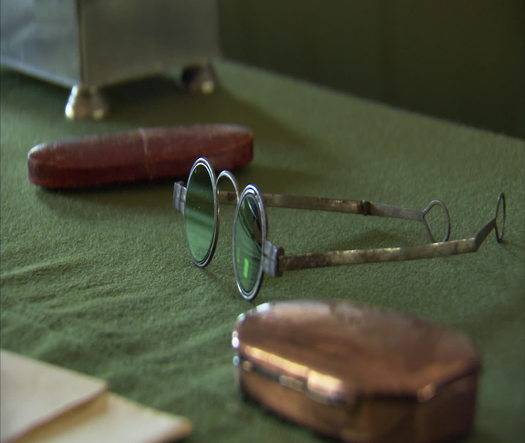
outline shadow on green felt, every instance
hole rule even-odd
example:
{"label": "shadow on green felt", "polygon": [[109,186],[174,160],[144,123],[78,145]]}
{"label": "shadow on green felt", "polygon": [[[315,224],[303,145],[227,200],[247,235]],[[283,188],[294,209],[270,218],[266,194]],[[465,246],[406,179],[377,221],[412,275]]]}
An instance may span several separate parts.
{"label": "shadow on green felt", "polygon": [[[291,151],[308,151],[315,152],[319,143],[280,122],[261,109],[236,96],[235,92],[219,84],[215,92],[205,95],[191,94],[182,89],[172,74],[128,82],[102,89],[110,104],[110,112],[103,120],[97,121],[89,120],[67,121],[64,116],[64,110],[69,93],[68,89],[23,75],[4,68],[1,73],[3,84],[3,102],[6,109],[23,109],[23,113],[53,129],[58,134],[56,138],[69,138],[77,136],[108,133],[143,127],[163,126],[199,123],[233,123],[246,126],[253,131],[255,142],[255,156],[263,145],[266,154],[271,155],[284,146]],[[50,102],[56,113],[49,114]],[[9,90],[17,90],[17,94],[10,94]],[[21,86],[24,92],[20,94]]]}
{"label": "shadow on green felt", "polygon": [[[316,150],[316,144],[310,137],[306,137],[291,128],[286,126],[259,108],[237,97],[234,92],[219,84],[218,88],[211,94],[201,95],[190,94],[184,90],[169,76],[161,76],[118,85],[106,91],[112,105],[112,111],[106,120],[128,124],[133,127],[140,127],[190,124],[198,122],[227,123],[233,123],[246,126],[252,130],[254,134],[256,154],[258,149],[258,144],[270,141],[278,141],[286,146],[291,150]],[[265,145],[266,150],[272,145]]]}

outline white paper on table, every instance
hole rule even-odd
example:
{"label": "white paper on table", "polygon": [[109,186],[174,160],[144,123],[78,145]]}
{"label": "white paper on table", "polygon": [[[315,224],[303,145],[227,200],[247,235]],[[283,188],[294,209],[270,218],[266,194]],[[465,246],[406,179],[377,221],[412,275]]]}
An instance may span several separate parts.
{"label": "white paper on table", "polygon": [[0,356],[1,378],[1,441],[35,442],[106,442],[157,442],[170,441],[187,436],[192,430],[191,422],[186,418],[158,411],[128,400],[120,396],[107,392],[108,386],[104,381],[45,363],[33,360],[2,350]]}
{"label": "white paper on table", "polygon": [[108,386],[104,381],[46,363],[34,360],[3,350],[0,353],[0,437],[2,442],[13,441],[31,430],[56,418],[71,409],[86,403],[92,400],[107,390]]}

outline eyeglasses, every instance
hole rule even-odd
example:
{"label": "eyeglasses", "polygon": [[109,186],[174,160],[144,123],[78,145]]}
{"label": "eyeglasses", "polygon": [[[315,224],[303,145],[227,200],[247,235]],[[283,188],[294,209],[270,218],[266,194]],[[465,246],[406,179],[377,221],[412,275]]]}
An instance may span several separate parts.
{"label": "eyeglasses", "polygon": [[[217,176],[208,160],[199,157],[191,169],[186,188],[179,182],[174,184],[173,205],[183,214],[186,235],[193,262],[200,267],[204,267],[211,261],[216,247],[219,228],[219,204],[236,204],[233,231],[233,264],[238,290],[244,299],[251,300],[255,298],[261,286],[264,274],[280,277],[284,271],[310,268],[376,262],[397,261],[448,256],[476,251],[487,236],[494,229],[497,242],[502,242],[506,219],[506,205],[504,193],[500,193],[497,200],[495,216],[473,237],[449,241],[451,226],[450,217],[446,206],[441,200],[434,200],[423,210],[403,208],[387,204],[362,200],[345,200],[272,194],[261,194],[257,187],[251,184],[246,186],[240,195],[236,179],[230,171],[223,171]],[[275,245],[268,239],[268,225],[265,206],[328,211],[412,220],[423,223],[431,243],[414,246],[372,249],[357,249],[295,255],[285,255],[283,248]],[[446,233],[442,241],[435,241],[426,217],[432,209],[440,206],[447,222]],[[221,179],[227,179],[233,184],[234,192],[219,192],[218,185]]]}

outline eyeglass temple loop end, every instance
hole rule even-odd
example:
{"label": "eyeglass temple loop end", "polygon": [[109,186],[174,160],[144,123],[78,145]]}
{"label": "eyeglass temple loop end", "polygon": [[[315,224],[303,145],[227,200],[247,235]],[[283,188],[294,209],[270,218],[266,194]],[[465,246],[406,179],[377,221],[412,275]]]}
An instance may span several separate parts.
{"label": "eyeglass temple loop end", "polygon": [[424,224],[432,243],[437,242],[431,230],[426,217],[435,206],[440,206],[442,209],[447,221],[447,229],[444,238],[440,242],[445,242],[449,240],[451,232],[451,220],[450,215],[448,209],[446,205],[443,201],[439,200],[432,200],[429,204],[422,212],[422,221]]}
{"label": "eyeglass temple loop end", "polygon": [[[498,196],[495,215],[494,219],[495,223],[495,233],[497,242],[499,243],[503,242],[505,232],[506,220],[506,200],[504,192],[501,192]],[[502,205],[502,217],[501,230],[498,226],[498,218],[500,211]]]}

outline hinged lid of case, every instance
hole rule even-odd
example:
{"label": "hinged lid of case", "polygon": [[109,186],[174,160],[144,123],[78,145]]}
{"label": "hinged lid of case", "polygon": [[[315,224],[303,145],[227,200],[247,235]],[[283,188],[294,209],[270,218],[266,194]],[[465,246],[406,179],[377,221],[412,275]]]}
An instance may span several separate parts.
{"label": "hinged lid of case", "polygon": [[421,402],[430,399],[448,384],[468,375],[478,374],[481,366],[478,354],[465,334],[442,327],[434,323],[399,313],[335,300],[326,301],[301,300],[290,302],[266,303],[239,317],[234,330],[232,343],[241,361],[260,373],[275,379],[283,385],[299,390],[326,401],[342,401],[350,403],[361,397],[409,397]]}

